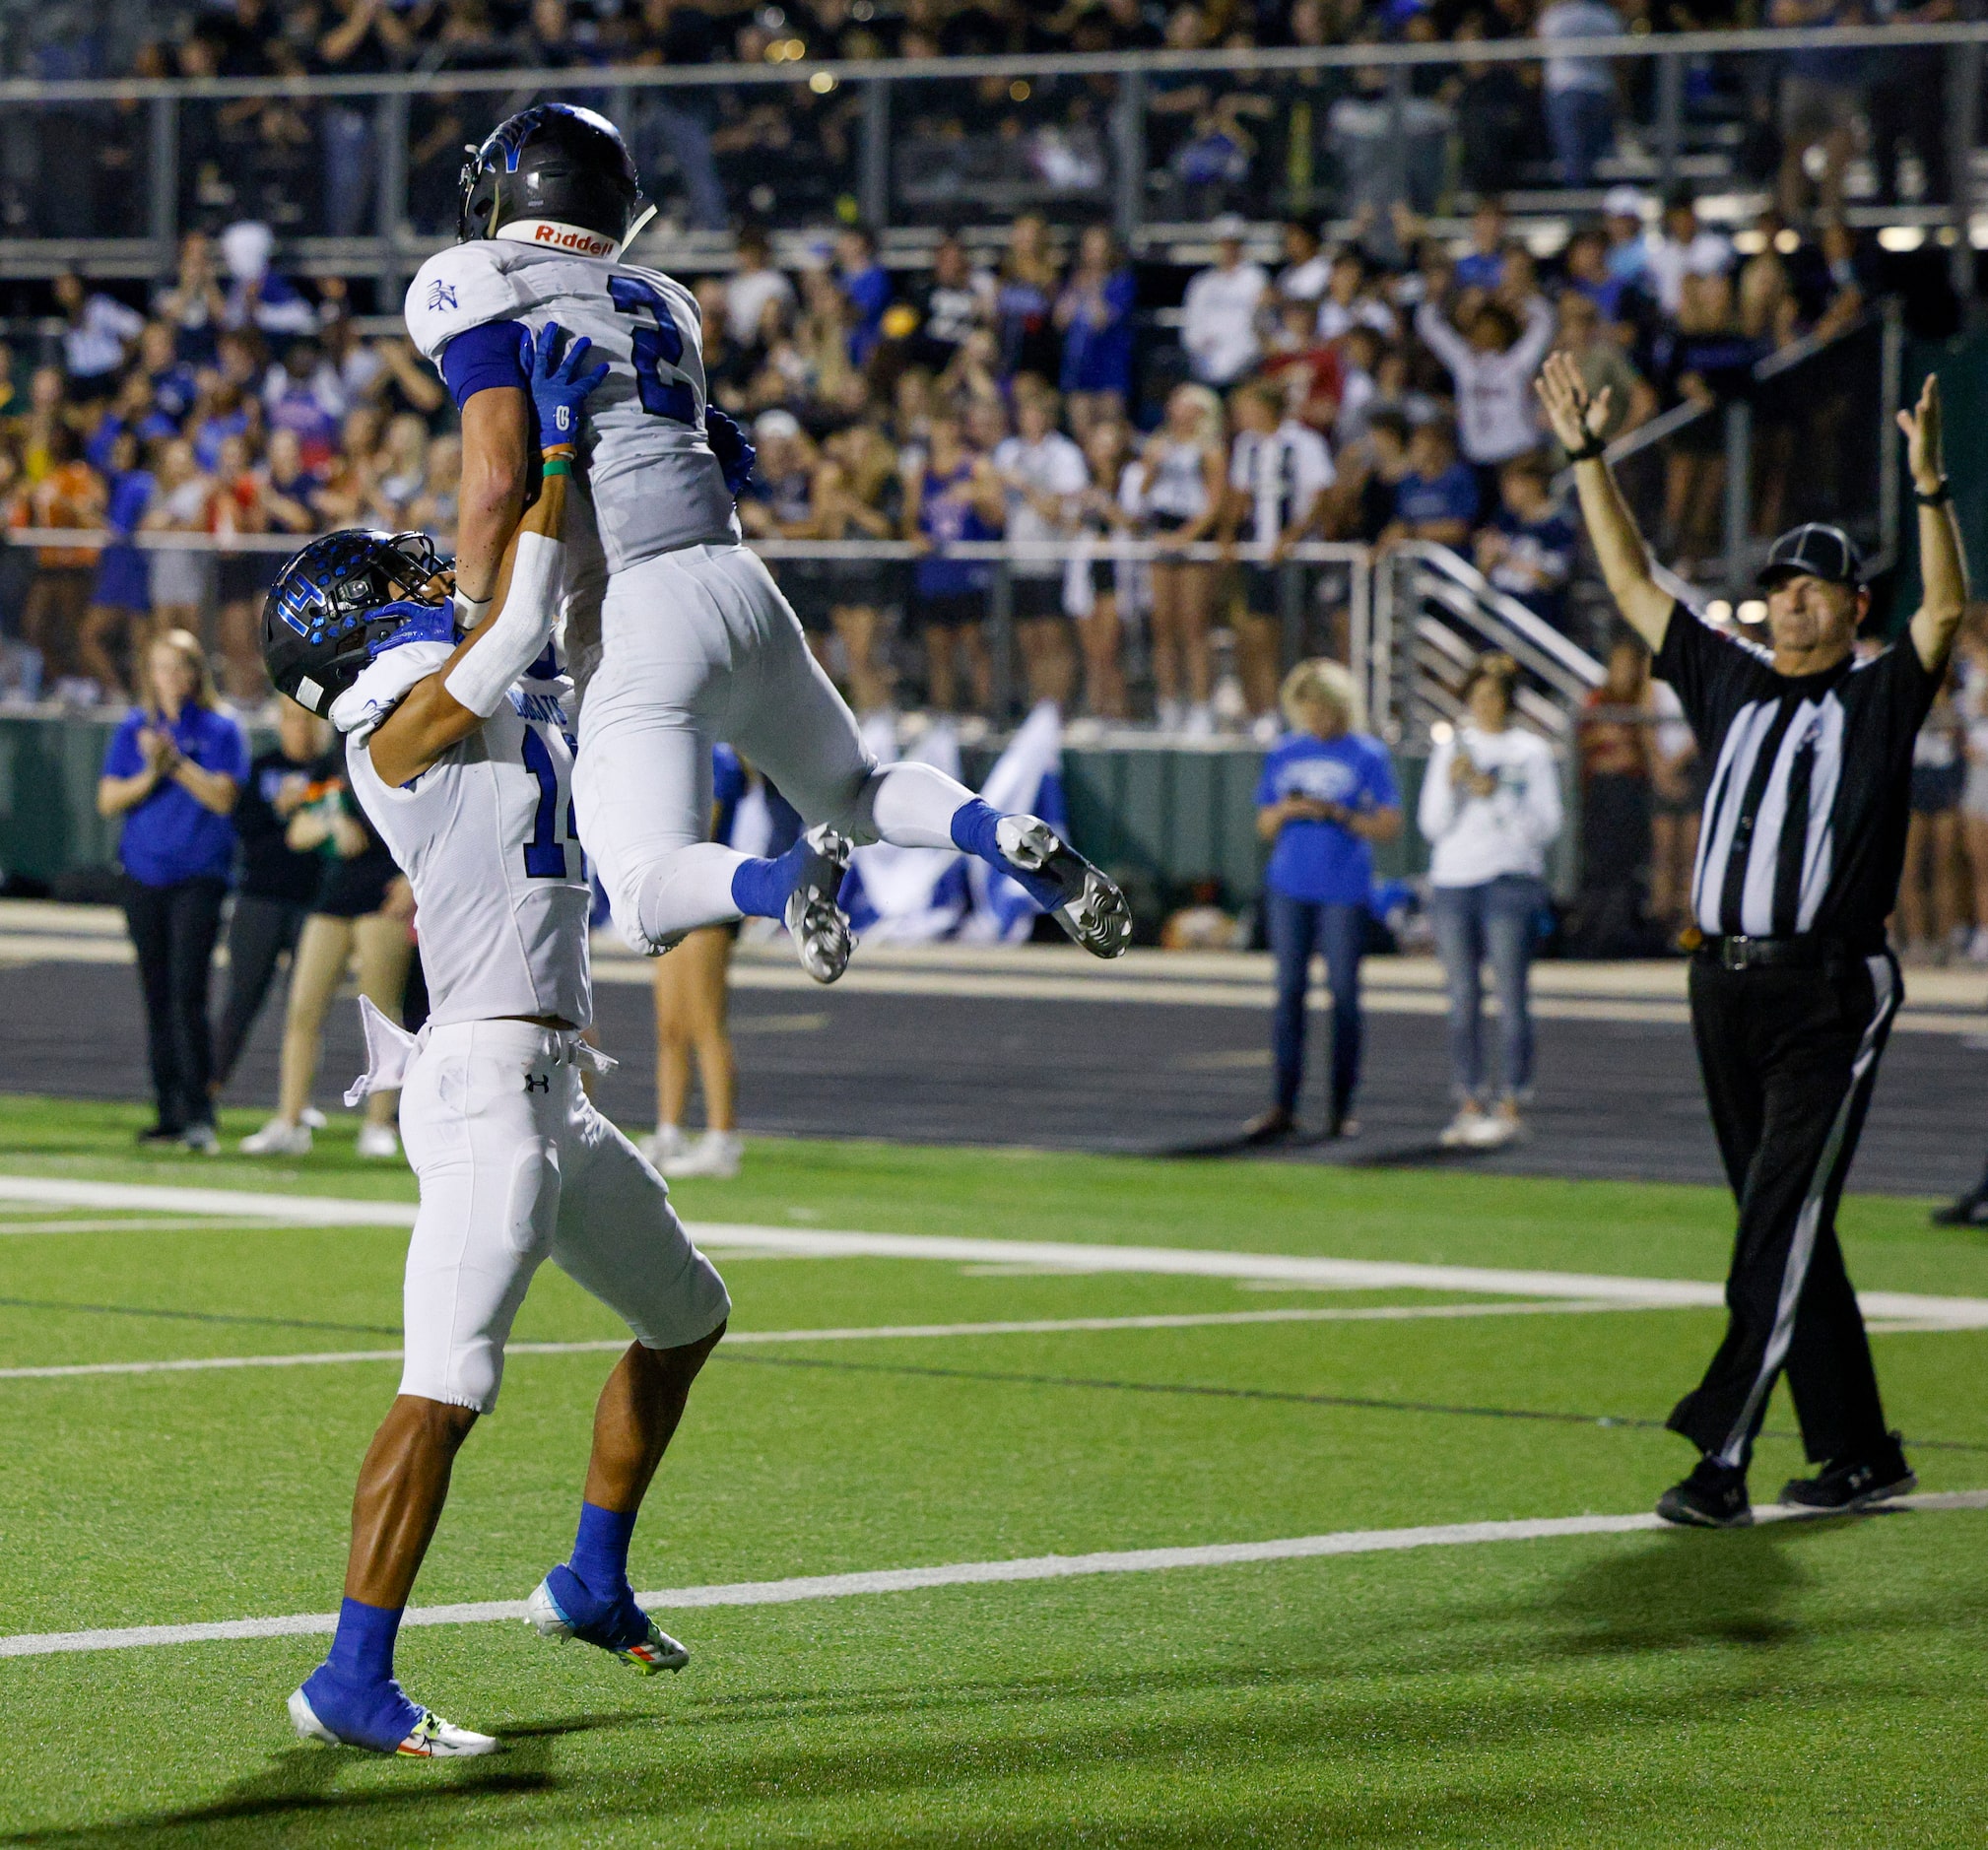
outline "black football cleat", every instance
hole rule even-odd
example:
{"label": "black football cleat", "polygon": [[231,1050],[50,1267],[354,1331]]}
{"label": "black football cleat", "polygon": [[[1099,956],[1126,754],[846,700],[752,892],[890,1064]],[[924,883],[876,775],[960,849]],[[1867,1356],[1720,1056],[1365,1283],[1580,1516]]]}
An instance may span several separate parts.
{"label": "black football cleat", "polygon": [[1861,1458],[1832,1461],[1815,1478],[1792,1480],[1782,1489],[1781,1502],[1806,1511],[1836,1514],[1860,1511],[1912,1491],[1918,1480],[1903,1455],[1898,1432],[1893,1432],[1875,1454]]}
{"label": "black football cleat", "polygon": [[1708,1456],[1702,1458],[1690,1476],[1664,1492],[1656,1506],[1656,1513],[1666,1521],[1681,1526],[1735,1528],[1750,1526],[1754,1522],[1744,1469],[1729,1467]]}

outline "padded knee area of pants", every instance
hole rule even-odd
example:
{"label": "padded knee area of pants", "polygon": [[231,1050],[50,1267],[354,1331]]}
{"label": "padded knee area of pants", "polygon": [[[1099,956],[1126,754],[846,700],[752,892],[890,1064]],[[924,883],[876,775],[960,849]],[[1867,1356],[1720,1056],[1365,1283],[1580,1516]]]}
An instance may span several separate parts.
{"label": "padded knee area of pants", "polygon": [[960,807],[972,799],[972,792],[934,766],[905,760],[872,771],[862,798],[878,838],[897,846],[954,849],[956,845],[951,830],[952,820]]}
{"label": "padded knee area of pants", "polygon": [[731,892],[736,869],[748,858],[730,847],[708,841],[662,853],[641,869],[635,880],[635,900],[626,923],[619,909],[615,917],[625,939],[641,955],[654,955],[692,930],[735,919],[741,915]]}

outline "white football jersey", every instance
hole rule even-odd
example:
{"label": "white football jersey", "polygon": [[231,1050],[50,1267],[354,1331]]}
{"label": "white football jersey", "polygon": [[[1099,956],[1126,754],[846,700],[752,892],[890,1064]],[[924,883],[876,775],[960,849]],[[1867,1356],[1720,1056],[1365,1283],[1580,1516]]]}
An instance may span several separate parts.
{"label": "white football jersey", "polygon": [[415,346],[438,367],[447,343],[470,328],[509,320],[536,331],[551,321],[590,342],[611,372],[585,405],[579,473],[610,572],[686,545],[741,539],[733,498],[704,434],[705,387],[699,311],[692,294],[660,271],[500,237],[458,244],[432,255],[418,272],[405,298],[405,318]]}
{"label": "white football jersey", "polygon": [[579,1028],[591,1021],[588,920],[592,891],[574,824],[570,786],[574,748],[569,712],[572,683],[560,672],[551,647],[510,691],[507,703],[408,786],[390,787],[375,772],[366,744],[371,731],[416,682],[440,667],[452,653],[444,642],[409,642],[380,656],[354,684],[362,716],[347,734],[346,757],[353,792],[413,888],[431,1021],[439,1024],[513,1017],[553,1016]]}

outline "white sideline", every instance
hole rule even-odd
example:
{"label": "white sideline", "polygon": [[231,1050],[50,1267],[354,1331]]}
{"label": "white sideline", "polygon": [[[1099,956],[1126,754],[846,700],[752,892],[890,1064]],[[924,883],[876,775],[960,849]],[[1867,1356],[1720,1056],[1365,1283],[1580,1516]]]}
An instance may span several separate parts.
{"label": "white sideline", "polygon": [[[1226,1566],[1444,1547],[1652,1531],[1667,1527],[1653,1512],[1451,1524],[1374,1531],[1352,1531],[1261,1542],[1043,1556],[670,1589],[636,1594],[643,1607],[654,1610],[769,1605],[948,1587]],[[332,1633],[336,1614],[308,1614],[212,1622],[0,1636],[0,1658],[53,1655],[191,1643]],[[402,1623],[408,1626],[522,1620],[527,1611],[521,1600],[408,1609]],[[1988,1489],[1908,1495],[1890,1506],[1930,1511],[1988,1509]],[[1756,1507],[1756,1521],[1802,1520],[1807,1513],[1777,1505]]]}
{"label": "white sideline", "polygon": [[[1148,1314],[1135,1316],[732,1332],[724,1347],[898,1339],[923,1339],[1168,1329],[1256,1324],[1410,1320],[1532,1314],[1555,1314],[1667,1308],[1662,1305],[1611,1299],[1602,1301],[1561,1300],[1324,1308],[1284,1308],[1252,1312]],[[0,1367],[0,1380],[54,1379],[400,1361],[403,1352],[397,1349],[263,1355],[199,1357]],[[619,1353],[629,1346],[626,1338],[563,1342],[521,1342],[506,1344],[506,1355]]]}
{"label": "white sideline", "polygon": [[[1622,1300],[1680,1307],[1724,1308],[1724,1287],[1710,1282],[1343,1259],[1083,1242],[1055,1242],[791,1228],[713,1222],[693,1227],[700,1244],[710,1248],[816,1258],[877,1257],[970,1264],[1020,1264],[1077,1273],[1117,1273],[1274,1281],[1295,1288],[1431,1290],[1474,1294]],[[72,1181],[61,1178],[0,1175],[0,1198],[56,1206],[159,1212],[163,1210],[320,1226],[412,1226],[414,1204],[235,1191]],[[1945,1329],[1988,1329],[1988,1299],[1868,1290],[1858,1297],[1867,1318],[1930,1324]]]}

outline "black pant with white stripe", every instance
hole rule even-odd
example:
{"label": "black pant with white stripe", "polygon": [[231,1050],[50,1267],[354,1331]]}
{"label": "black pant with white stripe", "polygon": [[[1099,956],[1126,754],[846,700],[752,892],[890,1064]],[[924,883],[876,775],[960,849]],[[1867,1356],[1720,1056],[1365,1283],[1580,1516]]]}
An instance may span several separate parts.
{"label": "black pant with white stripe", "polygon": [[1763,966],[1735,971],[1694,959],[1690,984],[1693,1030],[1715,1132],[1739,1211],[1736,1247],[1727,1285],[1728,1330],[1699,1386],[1679,1403],[1667,1423],[1728,1465],[1746,1465],[1776,1376],[1785,1367],[1809,1460],[1819,1462],[1866,1453],[1884,1441],[1886,1426],[1867,1338],[1833,1224],[1836,1208],[1864,1121],[1880,1056],[1901,995],[1898,967],[1888,952],[1869,958],[1844,957],[1820,967]]}

